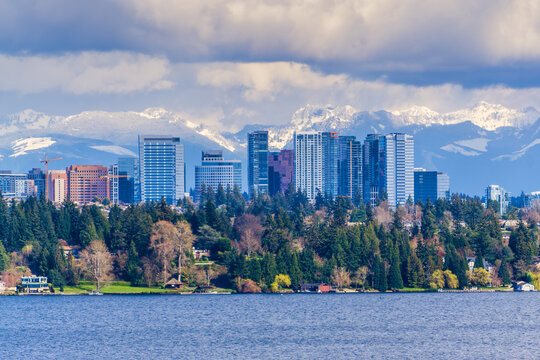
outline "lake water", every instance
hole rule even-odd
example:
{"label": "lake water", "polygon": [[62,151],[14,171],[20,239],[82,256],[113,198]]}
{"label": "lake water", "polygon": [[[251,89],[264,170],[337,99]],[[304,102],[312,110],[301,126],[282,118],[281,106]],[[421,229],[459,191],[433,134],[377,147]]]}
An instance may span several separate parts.
{"label": "lake water", "polygon": [[540,359],[540,292],[532,293],[437,293],[415,294],[327,294],[260,295],[120,296],[0,296],[0,359],[167,359],[171,358],[186,359],[353,359],[357,358],[392,359]]}

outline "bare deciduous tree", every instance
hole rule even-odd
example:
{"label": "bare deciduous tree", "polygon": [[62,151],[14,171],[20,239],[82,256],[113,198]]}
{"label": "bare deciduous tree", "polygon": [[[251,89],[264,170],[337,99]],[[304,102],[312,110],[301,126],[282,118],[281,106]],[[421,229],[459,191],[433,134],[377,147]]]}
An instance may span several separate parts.
{"label": "bare deciduous tree", "polygon": [[157,261],[160,263],[162,272],[162,281],[164,286],[168,279],[169,274],[168,270],[168,266],[175,252],[175,243],[179,237],[178,229],[171,223],[167,221],[160,221],[154,224],[150,246],[153,250]]}
{"label": "bare deciduous tree", "polygon": [[357,286],[361,284],[363,289],[365,288],[365,284],[367,277],[369,273],[369,269],[367,266],[363,266],[359,268],[358,268],[355,273],[353,279]]}
{"label": "bare deciduous tree", "polygon": [[235,221],[235,226],[240,236],[240,241],[239,245],[241,250],[246,252],[249,258],[251,254],[260,250],[261,248],[261,237],[264,229],[263,228],[258,217],[250,214],[244,214]]}
{"label": "bare deciduous tree", "polygon": [[96,239],[91,241],[89,245],[81,252],[80,256],[85,272],[97,282],[97,290],[99,293],[101,286],[101,282],[108,278],[112,269],[112,256],[109,252],[107,247],[103,241],[99,239]]}
{"label": "bare deciduous tree", "polygon": [[340,288],[350,285],[351,281],[349,272],[344,269],[345,268],[339,267],[334,269],[331,277],[332,281],[333,284]]}
{"label": "bare deciduous tree", "polygon": [[176,228],[178,233],[178,237],[174,243],[175,249],[178,255],[178,281],[181,282],[182,267],[184,258],[183,259],[184,252],[192,247],[193,242],[195,238],[192,233],[190,224],[185,221],[176,223]]}

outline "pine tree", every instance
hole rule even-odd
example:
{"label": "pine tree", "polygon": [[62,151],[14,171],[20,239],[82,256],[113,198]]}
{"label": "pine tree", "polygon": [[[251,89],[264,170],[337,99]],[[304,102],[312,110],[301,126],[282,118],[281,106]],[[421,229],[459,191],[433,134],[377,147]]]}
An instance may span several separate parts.
{"label": "pine tree", "polygon": [[484,268],[483,257],[479,254],[475,257],[474,268]]}
{"label": "pine tree", "polygon": [[262,273],[261,264],[259,260],[257,259],[250,259],[248,263],[249,275],[249,279],[250,279],[258,283],[261,281],[262,277]]}
{"label": "pine tree", "polygon": [[7,269],[9,265],[9,257],[6,252],[3,244],[1,240],[0,242],[0,273]]}
{"label": "pine tree", "polygon": [[137,286],[141,285],[143,281],[142,276],[142,272],[140,266],[141,265],[140,261],[139,256],[136,249],[135,242],[131,241],[129,246],[128,257],[126,264],[126,275],[132,286]]}
{"label": "pine tree", "polygon": [[400,263],[399,256],[397,250],[394,246],[392,255],[391,264],[389,272],[389,287],[392,289],[399,289],[403,288],[403,282],[402,275],[400,269]]}
{"label": "pine tree", "polygon": [[274,280],[276,275],[277,275],[277,268],[274,255],[269,253],[266,253],[263,258],[262,263],[262,277],[266,285],[270,285]]}
{"label": "pine tree", "polygon": [[504,285],[510,284],[511,282],[510,274],[508,268],[507,263],[504,261],[502,261],[498,270],[498,275]]}
{"label": "pine tree", "polygon": [[421,261],[414,252],[407,260],[407,280],[408,286],[413,287],[422,287],[425,282],[425,276]]}
{"label": "pine tree", "polygon": [[374,279],[374,288],[380,292],[384,292],[388,289],[386,270],[385,265],[381,258],[379,254],[375,254],[373,265]]}

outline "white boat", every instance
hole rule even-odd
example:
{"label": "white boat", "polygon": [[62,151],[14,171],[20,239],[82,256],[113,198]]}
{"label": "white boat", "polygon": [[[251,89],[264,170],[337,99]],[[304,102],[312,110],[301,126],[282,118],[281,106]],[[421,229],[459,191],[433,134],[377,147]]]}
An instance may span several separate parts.
{"label": "white boat", "polygon": [[90,295],[103,295],[103,293],[100,293],[102,292],[96,290],[92,290],[89,294]]}

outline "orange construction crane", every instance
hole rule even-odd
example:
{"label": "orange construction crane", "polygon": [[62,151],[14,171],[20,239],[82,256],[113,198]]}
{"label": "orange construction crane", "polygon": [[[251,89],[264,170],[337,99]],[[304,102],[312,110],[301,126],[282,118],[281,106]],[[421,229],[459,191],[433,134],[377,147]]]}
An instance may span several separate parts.
{"label": "orange construction crane", "polygon": [[46,168],[45,188],[46,195],[46,199],[47,201],[49,200],[48,185],[48,175],[49,177],[48,168],[48,163],[51,161],[55,161],[64,159],[61,157],[52,159],[48,159],[46,154],[44,160],[40,160],[40,162],[45,164]]}
{"label": "orange construction crane", "polygon": [[106,183],[107,189],[107,197],[110,201],[110,179],[113,178],[125,178],[130,177],[127,175],[107,175],[103,176],[100,176],[100,179],[102,179],[106,178],[107,180],[107,185]]}

